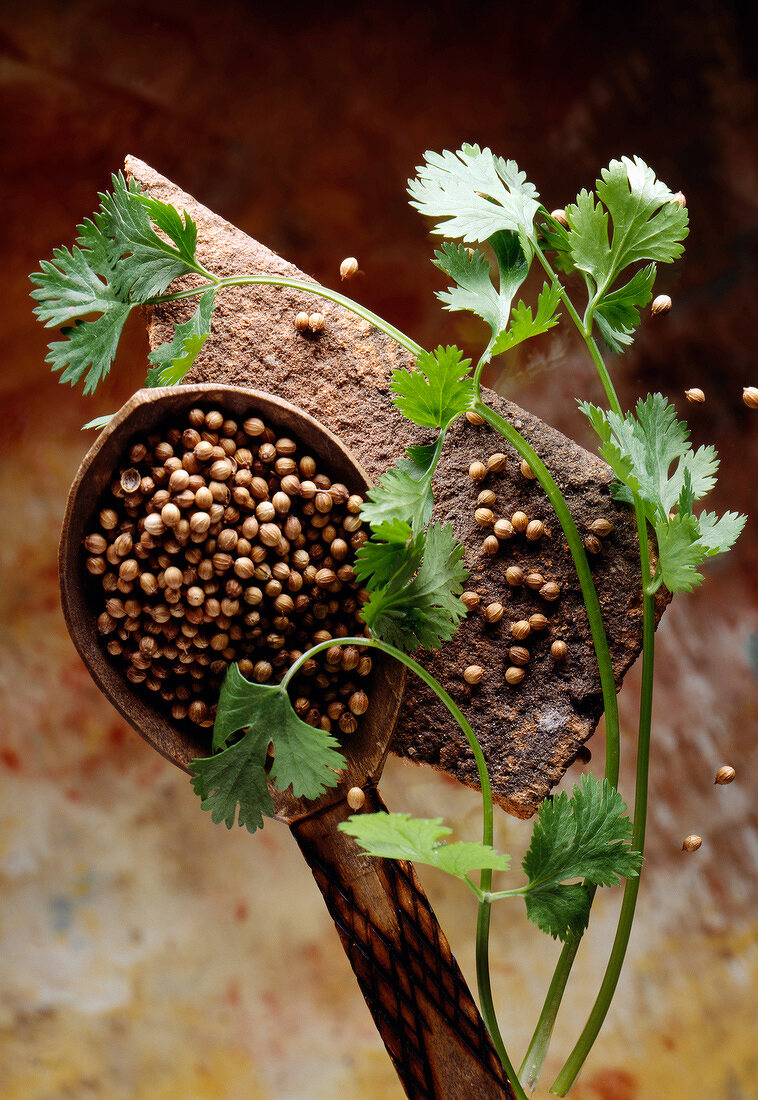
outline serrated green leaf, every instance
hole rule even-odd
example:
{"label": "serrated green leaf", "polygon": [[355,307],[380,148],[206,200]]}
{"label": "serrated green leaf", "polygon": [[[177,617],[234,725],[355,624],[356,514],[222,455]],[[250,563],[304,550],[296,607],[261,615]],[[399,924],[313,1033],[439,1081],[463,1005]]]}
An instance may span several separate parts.
{"label": "serrated green leaf", "polygon": [[700,540],[700,530],[697,518],[693,515],[681,515],[677,514],[665,521],[658,522],[655,527],[658,549],[658,570],[664,584],[672,594],[688,591],[702,583],[703,577],[697,568],[708,555],[707,548]]}
{"label": "serrated green leaf", "polygon": [[471,311],[487,323],[494,334],[500,331],[507,322],[512,298],[497,289],[492,282],[490,264],[484,254],[477,250],[469,250],[465,246],[446,241],[436,253],[434,263],[457,284],[436,294],[448,311]]}
{"label": "serrated green leaf", "polygon": [[474,842],[446,842],[443,838],[451,834],[451,829],[442,824],[442,819],[417,819],[406,813],[378,813],[354,815],[338,826],[340,830],[354,837],[364,851],[375,857],[408,860],[429,865],[463,880],[472,871],[487,868],[505,871],[509,869],[511,857],[497,852],[490,846]]}
{"label": "serrated green leaf", "polygon": [[446,430],[450,423],[470,407],[474,396],[473,380],[469,373],[471,361],[463,358],[463,354],[457,347],[451,346],[444,348],[440,346],[434,351],[419,355],[412,371],[404,368],[393,371],[390,388],[395,395],[393,402],[406,418],[421,426]]}
{"label": "serrated green leaf", "polygon": [[534,216],[539,206],[537,192],[514,162],[495,157],[489,149],[481,150],[478,145],[464,145],[456,154],[446,150],[441,154],[430,152],[425,153],[425,163],[417,168],[418,177],[408,183],[411,205],[436,221],[432,231],[452,239],[460,239],[468,243],[484,243],[500,230],[507,230],[518,234],[525,252],[531,257],[534,238]]}
{"label": "serrated green leaf", "polygon": [[509,328],[498,336],[492,346],[492,354],[497,355],[514,347],[525,340],[548,331],[557,324],[560,316],[556,311],[560,300],[560,288],[558,284],[545,283],[538,297],[536,314],[532,318],[532,309],[520,300],[513,309]]}
{"label": "serrated green leaf", "polygon": [[411,526],[405,521],[396,519],[380,524],[372,530],[371,538],[357,551],[354,565],[356,576],[360,583],[370,591],[383,586],[402,568],[410,568],[409,577],[414,574],[420,563],[423,547],[419,546],[417,551],[413,544],[413,534]]}
{"label": "serrated green leaf", "polygon": [[734,544],[745,526],[747,516],[731,512],[726,512],[719,518],[714,512],[701,512],[698,518],[700,541],[706,548],[708,557],[727,552]]}
{"label": "serrated green leaf", "polygon": [[415,531],[422,530],[430,519],[433,505],[433,497],[431,485],[436,449],[434,445],[408,448],[407,458],[400,460],[383,474],[378,485],[367,491],[367,499],[361,507],[360,517],[373,528],[383,523],[398,520],[409,523]]}
{"label": "serrated green leaf", "polygon": [[608,210],[613,221],[613,234],[610,253],[610,261],[614,275],[637,261],[673,262],[683,253],[682,242],[688,234],[688,216],[686,208],[677,202],[669,188],[661,181],[656,179],[654,171],[638,156],[612,161],[596,183],[597,194]]}
{"label": "serrated green leaf", "polygon": [[549,886],[535,893],[524,894],[528,919],[542,931],[563,942],[576,935],[581,935],[587,927],[590,911],[589,892],[582,884]]}
{"label": "serrated green leaf", "polygon": [[574,929],[583,929],[586,923],[585,899],[576,885],[566,885],[567,880],[579,878],[599,886],[617,885],[620,877],[638,875],[643,856],[631,849],[632,826],[626,814],[626,807],[618,791],[606,780],[600,781],[590,774],[582,776],[581,785],[575,785],[570,798],[565,792],[543,802],[534,825],[531,843],[521,865],[530,882],[525,893],[529,918],[553,935],[563,939]]}
{"label": "serrated green leaf", "polygon": [[[187,214],[184,218],[165,204],[140,195],[137,183],[127,184],[122,174],[113,175],[113,192],[100,195],[100,210],[77,227],[78,238],[72,249],[55,249],[52,261],[42,261],[40,271],[31,275],[36,315],[47,327],[65,325],[61,332],[63,339],[50,344],[47,359],[53,370],[61,372],[60,381],[75,384],[84,378],[84,393],[92,393],[112,365],[126,318],[133,307],[164,291],[177,276],[204,270],[193,257],[197,230]],[[173,241],[163,241],[151,224],[151,213]]]}
{"label": "serrated green leaf", "polygon": [[148,360],[153,366],[147,373],[146,386],[151,387],[176,385],[183,379],[210,335],[210,323],[215,300],[216,290],[212,288],[201,295],[197,308],[188,321],[175,325],[173,341],[157,346],[149,355]]}
{"label": "serrated green leaf", "polygon": [[386,585],[373,591],[362,611],[362,617],[374,635],[386,642],[408,652],[420,647],[435,649],[454,634],[465,610],[459,598],[468,573],[462,564],[463,546],[454,539],[451,525],[432,525],[425,531],[416,532],[407,552],[407,565],[394,574]]}
{"label": "serrated green leaf", "polygon": [[294,712],[286,692],[281,687],[249,683],[234,664],[229,666],[220,694],[213,737],[213,750],[224,747],[239,729],[248,730],[241,739],[210,758],[194,760],[190,767],[193,787],[202,800],[202,808],[211,811],[214,822],[223,822],[231,829],[236,817],[251,833],[262,826],[264,816],[272,816],[273,805],[267,785],[265,768],[269,743],[273,745],[274,755],[270,771],[271,782],[281,791],[291,787],[295,797],[313,799],[338,783],[337,772],[347,764],[334,737],[301,721]]}
{"label": "serrated green leaf", "polygon": [[567,248],[573,264],[578,269],[592,276],[597,284],[600,280],[609,256],[609,238],[608,215],[601,203],[597,202],[593,194],[584,189],[577,195],[576,203],[566,205],[565,213],[569,226],[569,232],[566,237]]}
{"label": "serrated green leaf", "polygon": [[634,331],[640,322],[639,310],[645,306],[652,298],[652,288],[656,274],[656,268],[653,263],[636,272],[634,276],[624,285],[606,294],[595,307],[595,319],[602,336],[606,343],[613,351],[620,353],[632,343]]}

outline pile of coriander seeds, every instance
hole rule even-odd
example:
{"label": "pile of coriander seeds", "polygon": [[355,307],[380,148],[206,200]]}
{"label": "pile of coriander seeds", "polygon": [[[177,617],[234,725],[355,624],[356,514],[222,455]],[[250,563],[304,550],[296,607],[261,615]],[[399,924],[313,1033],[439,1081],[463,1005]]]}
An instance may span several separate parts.
{"label": "pile of coriander seeds", "polygon": [[[277,432],[254,414],[240,423],[217,409],[197,406],[146,436],[132,440],[83,542],[98,630],[108,653],[134,687],[178,721],[201,727],[212,727],[221,684],[228,664],[238,662],[243,676],[262,684],[279,682],[293,662],[313,645],[334,638],[368,634],[359,613],[367,594],[359,588],[351,561],[367,537],[358,514],[363,500],[330,477],[299,442]],[[333,646],[305,663],[289,691],[297,714],[308,724],[338,734],[352,734],[368,707],[367,685],[373,662],[355,646]]]}

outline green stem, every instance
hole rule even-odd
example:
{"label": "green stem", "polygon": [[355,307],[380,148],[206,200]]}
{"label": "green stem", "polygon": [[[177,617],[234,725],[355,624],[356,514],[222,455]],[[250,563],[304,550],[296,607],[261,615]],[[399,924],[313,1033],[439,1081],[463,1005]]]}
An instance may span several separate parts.
{"label": "green stem", "polygon": [[[483,817],[483,844],[494,846],[494,811],[490,781],[483,752],[471,726],[453,699],[431,674],[409,655],[376,638],[349,637],[332,639],[317,645],[306,652],[292,665],[283,678],[280,686],[285,689],[305,661],[317,653],[334,645],[355,645],[376,649],[398,660],[419,677],[437,696],[449,712],[465,735],[474,757],[482,793]],[[527,1100],[506,1050],[497,1022],[491,990],[488,953],[491,900],[492,870],[488,868],[481,871],[476,937],[476,969],[481,1012],[494,1046],[510,1081],[517,1100]]]}
{"label": "green stem", "polygon": [[[650,565],[646,519],[640,498],[635,495],[635,512],[638,526],[643,587],[643,658],[639,721],[634,818],[632,845],[634,850],[644,853],[646,826],[655,647],[655,609],[653,596],[645,592],[644,579],[650,576]],[[627,878],[616,934],[610,957],[599,992],[586,1024],[574,1048],[550,1090],[560,1096],[565,1096],[571,1087],[603,1024],[619,979],[632,928],[641,877]]]}
{"label": "green stem", "polygon": [[221,279],[215,279],[203,285],[152,298],[146,304],[157,305],[198,295],[211,288],[219,290],[234,287],[252,285],[267,285],[284,287],[309,293],[343,306],[353,313],[363,318],[385,333],[417,357],[423,353],[423,348],[404,333],[368,309],[336,291],[311,281],[275,275],[265,274],[233,276]]}
{"label": "green stem", "polygon": [[528,463],[546,494],[556,514],[565,536],[576,568],[596,653],[606,716],[606,776],[614,787],[618,784],[619,752],[619,723],[615,679],[598,597],[581,537],[559,488],[539,456],[520,434],[507,421],[478,398],[471,408],[500,433]]}

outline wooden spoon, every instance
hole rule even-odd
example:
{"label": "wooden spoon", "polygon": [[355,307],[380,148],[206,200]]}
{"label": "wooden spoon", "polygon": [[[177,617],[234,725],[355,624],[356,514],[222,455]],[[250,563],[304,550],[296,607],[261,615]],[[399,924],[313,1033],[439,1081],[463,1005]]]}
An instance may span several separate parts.
{"label": "wooden spoon", "polygon": [[[337,825],[352,813],[345,799],[350,787],[363,787],[367,812],[385,808],[376,786],[384,763],[402,698],[406,670],[377,653],[370,705],[357,733],[343,746],[348,764],[338,786],[311,802],[271,788],[276,817],[290,826],[322,892],[364,996],[408,1096],[425,1100],[500,1100],[514,1096],[475,1004],[410,862],[368,858]],[[187,772],[193,759],[209,755],[211,738],[182,729],[138,692],[105,653],[97,627],[93,583],[85,569],[84,538],[92,530],[100,501],[118,470],[131,440],[179,417],[198,404],[218,406],[239,420],[257,414],[270,424],[302,442],[337,479],[361,494],[370,486],[365,473],[337,437],[302,410],[281,399],[251,389],[205,384],[139,391],[117,413],[86,455],[70,490],[59,548],[59,571],[63,612],[74,644],[97,685],[134,729],[166,758]]]}

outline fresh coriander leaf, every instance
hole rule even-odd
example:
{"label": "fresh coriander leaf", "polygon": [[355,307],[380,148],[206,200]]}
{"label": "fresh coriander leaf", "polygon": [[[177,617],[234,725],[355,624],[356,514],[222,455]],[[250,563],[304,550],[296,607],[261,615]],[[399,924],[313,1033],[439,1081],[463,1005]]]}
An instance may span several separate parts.
{"label": "fresh coriander leaf", "polygon": [[437,265],[454,279],[457,285],[437,294],[449,310],[470,310],[485,320],[491,330],[491,339],[481,358],[485,363],[491,358],[493,344],[507,327],[513,298],[524,281],[529,269],[529,264],[515,232],[499,231],[490,240],[498,264],[499,288],[495,288],[491,279],[489,262],[481,252],[447,242],[435,253]]}
{"label": "fresh coriander leaf", "polygon": [[696,569],[708,555],[707,547],[700,541],[700,529],[697,517],[691,514],[687,515],[676,514],[668,520],[656,524],[655,528],[658,547],[658,569],[663,582],[671,593],[686,592],[702,583],[704,577]]}
{"label": "fresh coriander leaf", "polygon": [[422,530],[431,517],[433,502],[431,483],[434,470],[436,447],[432,445],[411,447],[406,452],[408,457],[400,460],[381,477],[378,485],[368,491],[367,500],[361,507],[361,518],[374,528],[383,523],[398,520],[410,523],[414,530]]}
{"label": "fresh coriander leaf", "polygon": [[573,789],[571,798],[564,792],[543,802],[534,825],[531,844],[521,864],[530,882],[524,896],[533,900],[527,904],[527,914],[552,935],[564,938],[570,929],[585,924],[584,907],[585,900],[575,887],[563,885],[570,879],[578,878],[600,886],[618,885],[619,876],[629,877],[639,873],[643,856],[631,849],[632,825],[625,813],[626,807],[620,795],[607,780],[600,781],[586,774]]}
{"label": "fresh coriander leaf", "polygon": [[213,737],[213,750],[224,747],[238,730],[248,728],[242,738],[213,757],[192,761],[193,787],[202,800],[202,808],[211,811],[214,822],[224,822],[231,829],[237,814],[240,826],[245,825],[251,833],[262,826],[262,817],[273,814],[273,805],[267,786],[265,768],[269,743],[273,745],[274,755],[270,771],[271,782],[281,791],[291,786],[294,796],[313,799],[338,782],[337,771],[347,764],[334,737],[301,721],[295,713],[285,690],[280,687],[249,683],[235,665],[229,665],[220,695]]}
{"label": "fresh coriander leaf", "polygon": [[714,512],[701,512],[698,519],[700,541],[707,549],[707,557],[728,551],[734,544],[745,526],[747,516],[731,512],[726,512],[719,518]]}
{"label": "fresh coriander leaf", "polygon": [[525,253],[531,258],[534,239],[534,216],[540,205],[536,191],[514,162],[495,157],[489,149],[466,144],[456,154],[446,150],[441,154],[430,152],[425,153],[425,164],[417,168],[418,177],[408,183],[411,205],[436,221],[432,232],[469,243],[483,243],[499,231],[506,230],[518,233]]}
{"label": "fresh coriander leaf", "polygon": [[408,860],[431,866],[462,879],[475,870],[486,868],[508,871],[511,857],[496,852],[491,846],[475,842],[446,842],[443,838],[451,834],[452,830],[442,824],[442,819],[413,819],[408,813],[378,813],[354,815],[337,826],[340,830],[354,837],[361,848],[370,855],[383,858]]}
{"label": "fresh coriander leaf", "polygon": [[362,612],[363,619],[375,635],[384,641],[406,651],[411,651],[421,646],[432,649],[437,648],[454,634],[466,611],[459,599],[464,581],[468,575],[462,564],[463,546],[455,540],[450,525],[430,525],[427,531],[419,531],[414,537],[407,561],[415,566],[415,554],[422,553],[421,562],[414,576],[409,576],[410,568],[404,568],[391,577],[387,585],[373,591]]}
{"label": "fresh coriander leaf", "polygon": [[[596,183],[597,202],[592,194],[584,190],[577,196],[576,203],[566,206],[566,216],[570,227],[567,243],[573,264],[592,279],[601,299],[623,269],[638,261],[673,262],[683,251],[682,242],[688,234],[688,215],[685,207],[679,205],[666,185],[656,179],[653,171],[638,156],[631,160],[625,157],[621,161],[613,160]],[[609,246],[609,214],[612,225],[612,235]]]}
{"label": "fresh coriander leaf", "polygon": [[[192,272],[206,273],[193,257],[197,231],[186,213],[183,223],[178,213],[164,204],[140,195],[137,183],[127,184],[121,174],[113,176],[113,193],[100,195],[100,210],[77,227],[78,238],[72,249],[56,248],[51,261],[42,261],[40,271],[29,276],[34,288],[30,295],[38,302],[34,313],[47,327],[62,326],[63,339],[50,344],[46,361],[61,374],[60,381],[75,384],[84,379],[84,393],[91,393],[111,368],[125,321],[133,307],[164,291],[176,277]],[[151,213],[175,243],[165,242],[151,226]]]}
{"label": "fresh coriander leaf", "polygon": [[354,565],[356,576],[360,583],[370,591],[376,588],[383,587],[400,568],[410,568],[409,576],[413,576],[420,563],[424,548],[412,546],[413,534],[411,526],[405,521],[397,519],[380,524],[372,529],[371,537],[357,552]]}
{"label": "fresh coriander leaf", "polygon": [[546,887],[535,893],[526,893],[524,897],[528,919],[542,931],[563,942],[575,935],[581,935],[587,927],[590,910],[589,894],[587,888],[579,884]]}
{"label": "fresh coriander leaf", "polygon": [[595,311],[595,319],[601,334],[606,343],[613,351],[620,353],[632,343],[633,333],[640,321],[639,311],[652,299],[652,288],[656,274],[656,268],[653,263],[636,272],[634,276],[624,285],[606,294],[597,305]]}
{"label": "fresh coriander leaf", "polygon": [[83,425],[81,430],[95,429],[99,430],[105,427],[111,420],[115,414],[103,414],[105,415],[95,418],[84,425]]}
{"label": "fresh coriander leaf", "polygon": [[[194,257],[194,248],[188,253],[189,244],[196,241],[196,228],[189,215],[185,213],[185,225],[180,231],[176,231],[176,223],[182,225],[179,215],[172,221],[165,204],[141,195],[138,184],[132,180],[128,185],[120,172],[113,176],[113,192],[101,194],[101,211],[94,219],[103,236],[114,241],[109,248],[110,254],[121,258],[113,267],[116,290],[133,301],[141,303],[164,292],[174,279],[192,272],[204,272]],[[165,231],[172,226],[178,241],[167,242],[155,232],[151,220],[151,213],[159,218]]]}
{"label": "fresh coriander leaf", "polygon": [[176,325],[172,342],[160,345],[149,354],[148,360],[154,366],[148,371],[146,385],[150,387],[176,385],[183,379],[210,335],[210,324],[215,298],[216,289],[212,288],[202,294],[197,308],[187,322]]}
{"label": "fresh coriander leaf", "polygon": [[446,430],[450,423],[470,407],[474,396],[473,380],[469,373],[471,360],[463,358],[462,352],[455,346],[444,348],[440,346],[434,352],[425,352],[418,357],[413,370],[402,368],[393,372],[390,388],[395,395],[393,401],[406,418],[421,426]]}
{"label": "fresh coriander leaf", "polygon": [[525,340],[548,331],[557,324],[560,316],[556,311],[560,300],[560,288],[557,283],[551,284],[545,283],[538,298],[536,315],[532,318],[532,309],[520,300],[512,311],[510,327],[498,336],[492,346],[492,354],[496,355],[512,348]]}

